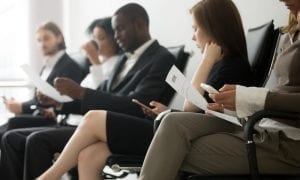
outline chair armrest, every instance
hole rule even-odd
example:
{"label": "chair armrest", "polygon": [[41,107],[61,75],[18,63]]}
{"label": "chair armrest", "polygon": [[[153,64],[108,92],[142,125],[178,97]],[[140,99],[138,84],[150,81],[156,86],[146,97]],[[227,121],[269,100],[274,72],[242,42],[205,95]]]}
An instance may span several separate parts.
{"label": "chair armrest", "polygon": [[245,124],[244,129],[244,135],[246,142],[247,155],[248,159],[249,171],[251,175],[251,179],[254,180],[259,180],[260,178],[257,162],[255,141],[253,141],[254,125],[262,119],[265,118],[276,118],[290,120],[295,120],[300,119],[300,113],[283,112],[277,111],[266,110],[262,110],[257,112],[248,118],[248,120]]}
{"label": "chair armrest", "polygon": [[247,122],[245,123],[244,130],[244,136],[247,141],[253,141],[254,125],[258,122],[264,118],[277,118],[291,120],[295,120],[300,119],[300,113],[285,112],[281,111],[266,110],[262,110],[255,113],[251,116],[249,117]]}

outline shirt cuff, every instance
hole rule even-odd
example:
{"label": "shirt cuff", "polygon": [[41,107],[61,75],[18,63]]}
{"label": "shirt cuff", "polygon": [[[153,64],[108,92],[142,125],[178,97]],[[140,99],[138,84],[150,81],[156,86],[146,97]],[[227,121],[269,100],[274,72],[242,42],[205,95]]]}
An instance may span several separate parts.
{"label": "shirt cuff", "polygon": [[237,85],[236,88],[236,111],[237,115],[239,118],[243,118],[247,117],[260,110],[264,109],[265,102],[267,94],[269,90],[267,88],[247,87]]}

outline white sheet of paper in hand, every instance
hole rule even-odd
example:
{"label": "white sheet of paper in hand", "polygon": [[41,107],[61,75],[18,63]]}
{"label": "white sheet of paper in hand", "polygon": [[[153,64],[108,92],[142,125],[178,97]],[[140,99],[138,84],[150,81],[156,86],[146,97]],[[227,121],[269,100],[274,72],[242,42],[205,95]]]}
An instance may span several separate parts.
{"label": "white sheet of paper in hand", "polygon": [[240,122],[239,121],[236,117],[222,113],[210,110],[207,109],[207,104],[208,104],[206,100],[186,78],[180,71],[177,67],[173,65],[173,66],[170,70],[165,81],[179,94],[187,99],[195,105],[208,113],[215,116],[226,120],[237,125],[241,126]]}
{"label": "white sheet of paper in hand", "polygon": [[191,102],[198,107],[204,110],[207,110],[207,104],[208,104],[206,100],[186,78],[180,71],[177,67],[173,65],[169,72],[165,81],[178,93],[182,96],[189,100]]}
{"label": "white sheet of paper in hand", "polygon": [[64,103],[65,102],[70,102],[74,100],[70,97],[65,95],[60,95],[60,93],[52,86],[47,82],[41,79],[39,75],[33,71],[33,70],[29,65],[25,64],[21,66],[22,70],[27,74],[29,79],[36,88],[44,94],[49,97],[50,97],[58,102]]}

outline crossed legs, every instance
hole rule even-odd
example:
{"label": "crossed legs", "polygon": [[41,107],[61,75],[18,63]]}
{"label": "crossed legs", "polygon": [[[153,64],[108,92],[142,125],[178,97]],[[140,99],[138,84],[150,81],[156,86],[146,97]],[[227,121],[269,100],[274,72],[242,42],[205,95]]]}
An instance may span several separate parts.
{"label": "crossed legs", "polygon": [[106,129],[106,111],[89,111],[85,116],[81,123],[78,127],[69,141],[66,145],[60,156],[54,164],[43,174],[38,178],[39,180],[58,179],[66,172],[78,164],[79,174],[80,179],[101,179],[100,175],[101,169],[103,169],[106,163],[106,159],[111,154],[106,143],[107,142]]}

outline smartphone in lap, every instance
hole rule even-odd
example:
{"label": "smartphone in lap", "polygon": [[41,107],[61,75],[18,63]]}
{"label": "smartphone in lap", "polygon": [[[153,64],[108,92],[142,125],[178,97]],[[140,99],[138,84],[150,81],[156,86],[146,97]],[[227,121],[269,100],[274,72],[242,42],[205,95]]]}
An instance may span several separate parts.
{"label": "smartphone in lap", "polygon": [[148,106],[135,99],[132,99],[132,103],[133,102],[138,105],[150,111],[152,111],[152,109]]}

